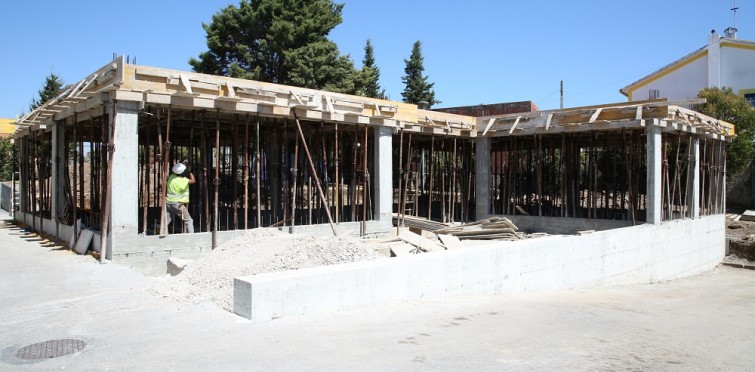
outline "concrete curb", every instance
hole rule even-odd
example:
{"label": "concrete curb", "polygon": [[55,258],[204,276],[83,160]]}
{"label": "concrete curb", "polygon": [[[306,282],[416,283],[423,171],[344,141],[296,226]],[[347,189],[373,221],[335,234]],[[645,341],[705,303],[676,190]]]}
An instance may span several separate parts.
{"label": "concrete curb", "polygon": [[755,264],[732,263],[730,263],[732,262],[722,262],[722,265],[738,268],[748,269],[751,270],[755,270]]}

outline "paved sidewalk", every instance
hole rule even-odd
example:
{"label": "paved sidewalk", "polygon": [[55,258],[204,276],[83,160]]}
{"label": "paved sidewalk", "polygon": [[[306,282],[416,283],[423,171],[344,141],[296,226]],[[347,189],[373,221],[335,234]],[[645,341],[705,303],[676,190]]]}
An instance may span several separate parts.
{"label": "paved sidewalk", "polygon": [[[694,277],[659,284],[454,299],[449,301],[413,302],[317,316],[285,318],[255,325],[212,304],[182,305],[162,301],[145,291],[154,280],[117,264],[100,264],[90,256],[79,256],[48,243],[12,225],[1,224],[0,229],[0,370],[150,370],[173,371],[202,370],[531,370],[549,371],[618,370],[726,371],[751,370],[755,362],[755,271],[725,267]],[[16,356],[19,349],[39,342],[58,339],[74,339],[86,342],[86,348],[73,354],[42,360],[22,360]]]}

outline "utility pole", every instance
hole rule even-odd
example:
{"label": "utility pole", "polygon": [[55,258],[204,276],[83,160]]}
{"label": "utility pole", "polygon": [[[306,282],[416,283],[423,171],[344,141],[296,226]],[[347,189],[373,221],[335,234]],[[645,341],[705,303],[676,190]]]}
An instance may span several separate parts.
{"label": "utility pole", "polygon": [[563,103],[564,93],[563,84],[563,80],[561,80],[560,83],[560,109],[563,109],[564,107]]}

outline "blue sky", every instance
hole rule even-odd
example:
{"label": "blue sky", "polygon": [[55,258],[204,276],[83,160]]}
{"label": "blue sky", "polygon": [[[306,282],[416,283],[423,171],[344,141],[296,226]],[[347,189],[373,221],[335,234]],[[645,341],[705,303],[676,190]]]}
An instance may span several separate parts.
{"label": "blue sky", "polygon": [[[667,64],[705,45],[711,28],[722,34],[725,28],[733,25],[733,0],[533,1],[449,1],[345,0],[344,21],[329,35],[360,67],[366,39],[372,39],[377,63],[381,70],[381,84],[393,100],[401,100],[403,69],[415,40],[423,42],[425,72],[435,84],[436,98],[442,101],[440,107],[532,100],[542,109],[557,108],[559,104],[559,80],[565,81],[565,107],[625,101],[618,89]],[[206,49],[204,31],[200,25],[223,7],[239,1],[215,0],[191,1],[164,0],[142,1],[28,1],[7,0],[0,3],[0,12],[3,16],[0,43],[0,117],[14,117],[26,110],[50,71],[60,75],[66,83],[74,83],[108,62],[114,53],[135,56],[138,64],[190,71],[187,61]],[[755,40],[755,0],[739,0],[737,18],[740,39]]]}

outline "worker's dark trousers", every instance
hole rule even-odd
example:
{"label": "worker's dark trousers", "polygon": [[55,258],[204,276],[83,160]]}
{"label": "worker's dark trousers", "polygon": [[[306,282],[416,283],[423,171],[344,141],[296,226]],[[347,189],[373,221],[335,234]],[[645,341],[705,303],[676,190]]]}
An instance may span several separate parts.
{"label": "worker's dark trousers", "polygon": [[182,219],[185,227],[185,232],[194,233],[193,221],[188,211],[187,205],[185,203],[167,202],[166,205],[166,210],[168,215],[167,220],[168,226],[171,222],[175,215],[179,215]]}

